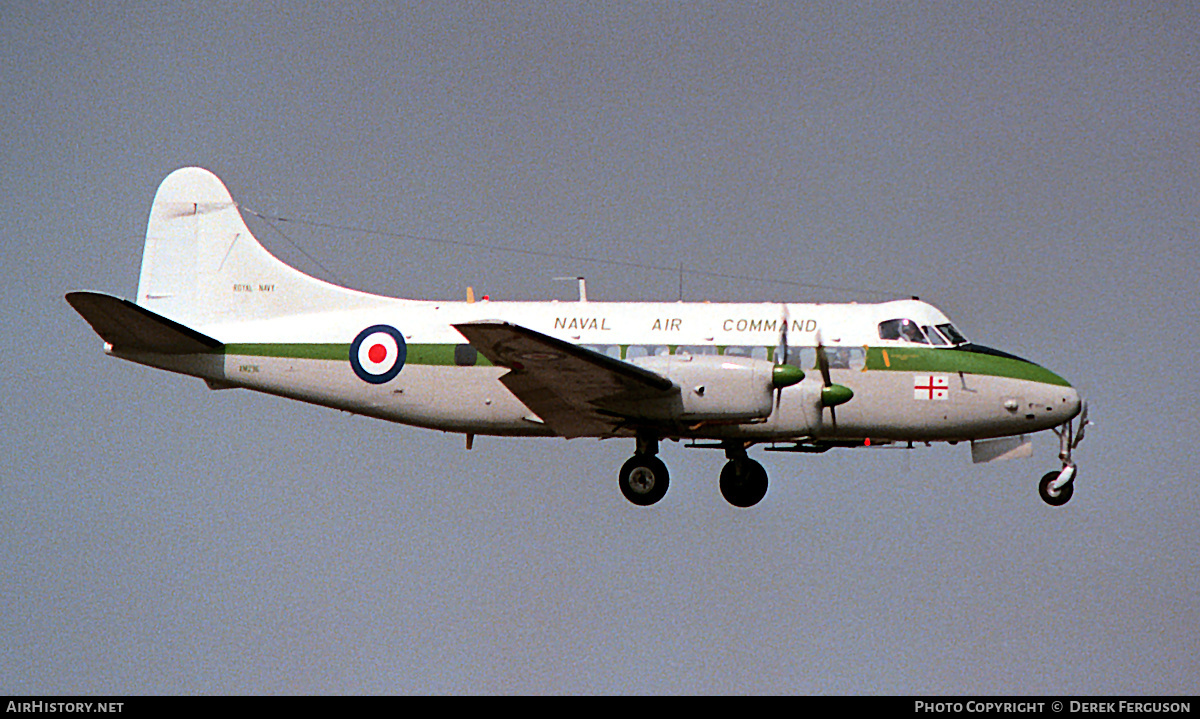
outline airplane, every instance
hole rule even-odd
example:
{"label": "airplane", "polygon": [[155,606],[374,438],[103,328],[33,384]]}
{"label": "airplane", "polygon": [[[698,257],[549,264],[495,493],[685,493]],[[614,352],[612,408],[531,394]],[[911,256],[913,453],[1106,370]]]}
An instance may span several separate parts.
{"label": "airplane", "polygon": [[1086,403],[1064,378],[1028,360],[968,340],[942,311],[916,298],[873,303],[589,302],[581,279],[579,301],[434,301],[391,298],[349,289],[309,276],[274,257],[254,238],[224,183],[205,168],[186,167],[167,175],[153,200],[135,300],[89,291],[71,291],[64,298],[98,332],[110,356],[203,379],[211,389],[244,388],[413,426],[464,434],[469,450],[476,435],[634,439],[636,451],[618,472],[619,490],[635,505],[650,506],[665,497],[670,473],[658,454],[662,439],[726,452],[718,487],[733,507],[753,507],[767,494],[768,473],[747,451],[760,444],[766,451],[812,453],[838,448],[967,442],[977,463],[1032,455],[1031,434],[1049,429],[1059,437],[1061,468],[1045,474],[1037,485],[1041,498],[1052,507],[1070,500],[1077,472],[1072,455],[1088,424]]}

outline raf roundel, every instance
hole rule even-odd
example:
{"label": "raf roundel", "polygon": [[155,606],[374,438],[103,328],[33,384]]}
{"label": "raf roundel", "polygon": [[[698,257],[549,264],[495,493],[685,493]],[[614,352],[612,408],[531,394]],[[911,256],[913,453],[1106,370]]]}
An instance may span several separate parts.
{"label": "raf roundel", "polygon": [[407,348],[402,334],[396,328],[386,325],[375,325],[365,329],[357,335],[350,347],[349,354],[349,361],[356,375],[364,381],[373,384],[383,384],[395,378],[401,370],[406,360]]}

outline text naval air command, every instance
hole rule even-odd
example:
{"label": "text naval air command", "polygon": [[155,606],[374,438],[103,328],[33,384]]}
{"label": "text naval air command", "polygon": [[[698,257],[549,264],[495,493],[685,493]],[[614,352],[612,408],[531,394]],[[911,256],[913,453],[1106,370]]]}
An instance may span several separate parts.
{"label": "text naval air command", "polygon": [[[721,329],[726,332],[764,332],[778,332],[782,330],[783,320],[779,318],[767,319],[731,319],[723,320]],[[607,331],[612,329],[608,323],[608,317],[583,316],[579,317],[561,317],[554,317],[554,329],[573,330],[596,330]],[[681,331],[683,318],[655,318],[650,331]],[[816,331],[817,323],[815,319],[792,319],[788,327],[790,331],[811,333]]]}

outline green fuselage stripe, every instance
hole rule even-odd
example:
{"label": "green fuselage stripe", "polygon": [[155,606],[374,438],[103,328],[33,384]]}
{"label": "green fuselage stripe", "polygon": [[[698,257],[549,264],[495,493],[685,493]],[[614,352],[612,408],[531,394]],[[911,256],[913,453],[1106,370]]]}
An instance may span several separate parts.
{"label": "green fuselage stripe", "polygon": [[348,362],[349,344],[335,344],[296,343],[292,344],[225,344],[225,355],[266,357],[286,359],[339,360]]}
{"label": "green fuselage stripe", "polygon": [[1068,382],[1053,372],[1033,363],[1015,358],[946,348],[902,347],[868,347],[865,369],[884,371],[946,373],[959,373],[1003,377],[1025,380],[1060,386],[1070,386]]}
{"label": "green fuselage stripe", "polygon": [[[293,344],[229,344],[225,346],[225,355],[240,356],[267,357],[285,359],[298,359],[348,361],[350,344],[336,344],[295,343]],[[455,344],[407,344],[406,364],[441,366],[455,366]],[[477,354],[475,366],[491,366],[490,362],[481,354]]]}
{"label": "green fuselage stripe", "polygon": [[[1013,378],[1061,386],[1070,386],[1068,382],[1054,373],[1038,365],[1015,358],[944,348],[906,347],[867,347],[865,370],[873,371],[957,373]],[[225,355],[295,359],[348,361],[350,344],[279,343],[273,344],[225,344]],[[436,366],[455,366],[455,344],[408,344],[406,364]],[[475,366],[491,366],[491,363],[481,354],[477,354]]]}

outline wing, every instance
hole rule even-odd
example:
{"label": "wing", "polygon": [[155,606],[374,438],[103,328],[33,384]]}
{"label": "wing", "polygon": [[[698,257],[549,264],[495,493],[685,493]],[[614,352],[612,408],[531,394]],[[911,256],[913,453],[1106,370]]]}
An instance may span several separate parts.
{"label": "wing", "polygon": [[637,419],[640,407],[673,400],[679,397],[679,389],[670,379],[636,366],[508,322],[498,321],[478,321],[454,325],[472,345],[493,363],[511,369],[499,380],[518,398],[558,434],[566,437],[605,436]]}
{"label": "wing", "polygon": [[118,350],[140,351],[164,354],[190,354],[210,352],[221,348],[223,343],[121,298],[101,293],[79,291],[68,293],[64,298],[93,328],[102,339]]}

